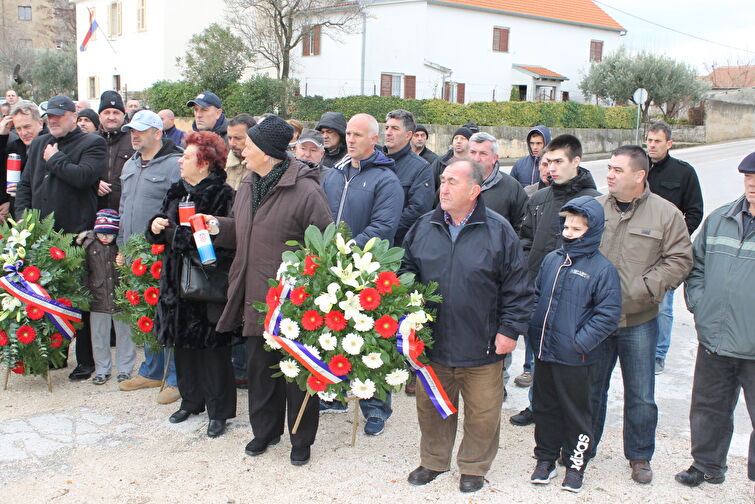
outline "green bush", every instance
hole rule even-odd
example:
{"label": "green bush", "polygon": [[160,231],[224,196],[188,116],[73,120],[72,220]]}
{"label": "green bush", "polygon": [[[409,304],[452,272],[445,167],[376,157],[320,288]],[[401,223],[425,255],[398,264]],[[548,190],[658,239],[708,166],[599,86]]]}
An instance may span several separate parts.
{"label": "green bush", "polygon": [[201,90],[198,86],[182,81],[173,82],[169,81],[158,81],[149,88],[145,90],[145,95],[147,103],[155,112],[165,109],[170,109],[178,116],[187,116],[191,115],[186,105],[187,102],[195,97]]}

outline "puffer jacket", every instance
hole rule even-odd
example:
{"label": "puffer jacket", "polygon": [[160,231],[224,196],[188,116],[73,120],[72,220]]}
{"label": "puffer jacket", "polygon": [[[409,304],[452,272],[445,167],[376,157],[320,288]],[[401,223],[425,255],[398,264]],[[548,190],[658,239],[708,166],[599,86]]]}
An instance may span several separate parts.
{"label": "puffer jacket", "polygon": [[486,208],[484,201],[480,198],[468,221],[453,242],[444,217],[444,212],[440,207],[422,216],[410,230],[404,241],[405,254],[400,272],[412,272],[421,283],[438,282],[443,302],[437,306],[437,315],[432,327],[435,342],[427,354],[432,361],[450,367],[474,367],[501,361],[506,356],[496,354],[494,342],[497,332],[513,340],[526,331],[532,310],[533,292],[524,254],[515,231],[506,219]]}
{"label": "puffer jacket", "polygon": [[693,260],[692,247],[682,215],[674,205],[650,191],[646,183],[644,192],[632,201],[628,210],[623,213],[611,194],[596,198],[604,207],[606,225],[599,251],[613,263],[619,273],[622,287],[622,318],[618,327],[634,327],[658,316],[659,306],[667,291],[677,288],[691,271]]}
{"label": "puffer jacket", "polygon": [[755,231],[751,230],[747,235],[743,236],[742,214],[746,199],[742,197],[717,209],[706,218],[694,242],[694,265],[685,285],[685,295],[688,309],[693,313],[699,342],[710,352],[724,356],[751,360],[755,360],[755,312],[750,294],[755,283]]}
{"label": "puffer jacket", "polygon": [[532,278],[536,277],[542,261],[547,254],[560,246],[562,241],[561,230],[562,226],[558,214],[562,206],[569,201],[580,196],[599,196],[591,173],[580,166],[576,177],[562,184],[553,184],[535,193],[528,201],[522,223],[520,234],[523,248],[528,257],[528,263]]}
{"label": "puffer jacket", "polygon": [[[619,276],[614,266],[598,251],[604,227],[604,212],[602,206],[591,196],[582,196],[567,202],[560,210],[578,213],[588,218],[588,229],[582,237],[564,243],[560,248],[549,253],[543,261],[535,282],[536,307],[530,321],[528,335],[539,360],[573,366],[594,364],[595,360],[593,351],[600,343],[617,329],[621,313],[621,288]],[[562,228],[565,219],[560,218]]]}
{"label": "puffer jacket", "polygon": [[551,134],[548,128],[542,125],[539,125],[532,128],[528,133],[526,139],[527,147],[530,153],[528,156],[523,157],[516,161],[510,173],[523,187],[536,183],[539,178],[539,166],[540,158],[533,155],[529,145],[529,141],[533,134],[537,133],[544,138],[544,147],[551,141]]}
{"label": "puffer jacket", "polygon": [[322,184],[333,219],[337,223],[343,221],[348,225],[358,246],[363,247],[370,238],[375,237],[388,240],[393,243],[403,209],[404,193],[399,180],[393,170],[394,162],[381,151],[376,149],[370,157],[359,161],[359,168],[351,167],[351,159],[348,155],[340,162],[326,173]]}
{"label": "puffer jacket", "polygon": [[404,192],[403,209],[394,241],[395,245],[400,245],[409,229],[419,217],[432,209],[435,190],[433,183],[432,173],[429,164],[422,158],[411,150],[411,145],[407,144],[404,148],[393,154],[385,153],[389,158],[394,160],[394,169]]}
{"label": "puffer jacket", "polygon": [[112,132],[101,130],[97,133],[105,139],[107,146],[107,155],[104,166],[102,171],[101,180],[111,185],[111,192],[103,196],[98,196],[98,209],[108,208],[114,209],[119,207],[121,192],[121,176],[123,168],[126,163],[133,155],[135,151],[132,146],[130,131],[122,132],[120,128],[116,131]]}

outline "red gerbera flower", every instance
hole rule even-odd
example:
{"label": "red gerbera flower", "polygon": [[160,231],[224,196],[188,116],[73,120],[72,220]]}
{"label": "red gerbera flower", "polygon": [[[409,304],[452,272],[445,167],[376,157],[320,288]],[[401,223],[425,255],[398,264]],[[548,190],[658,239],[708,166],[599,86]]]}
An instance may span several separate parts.
{"label": "red gerbera flower", "polygon": [[72,307],[72,303],[69,299],[62,297],[55,300],[59,303],[69,307]]}
{"label": "red gerbera flower", "polygon": [[141,301],[141,296],[139,292],[134,290],[127,290],[125,294],[126,298],[129,302],[131,304],[134,306],[138,305]]}
{"label": "red gerbera flower", "polygon": [[305,300],[311,296],[305,291],[305,287],[301,286],[296,288],[291,291],[290,299],[292,303],[297,306],[302,305]]}
{"label": "red gerbera flower", "polygon": [[305,330],[310,331],[316,330],[322,326],[323,322],[323,317],[315,310],[308,310],[303,314],[302,321],[302,326]]}
{"label": "red gerbera flower", "polygon": [[365,310],[371,311],[379,307],[381,303],[381,298],[379,293],[376,289],[372,288],[366,288],[359,294],[360,303],[361,307]]}
{"label": "red gerbera flower", "polygon": [[25,366],[23,361],[18,361],[12,369],[11,367],[11,371],[17,374],[24,374],[25,372]]}
{"label": "red gerbera flower", "polygon": [[151,253],[155,255],[158,255],[164,251],[165,247],[164,245],[160,244],[153,244],[151,247]]}
{"label": "red gerbera flower", "polygon": [[381,337],[387,339],[393,336],[396,332],[398,328],[398,322],[393,318],[388,315],[384,315],[375,321],[375,331],[379,333]]}
{"label": "red gerbera flower", "polygon": [[0,330],[0,346],[5,346],[8,344],[9,340],[6,331],[2,330]]}
{"label": "red gerbera flower", "polygon": [[23,270],[22,275],[27,282],[37,282],[39,279],[41,274],[39,269],[34,266],[29,266]]}
{"label": "red gerbera flower", "polygon": [[66,256],[65,252],[59,248],[55,247],[50,247],[49,251],[51,256],[54,260],[61,260],[65,258]]}
{"label": "red gerbera flower", "polygon": [[347,326],[347,322],[344,315],[341,311],[335,310],[331,310],[325,317],[325,323],[327,327],[336,332],[341,331]]}
{"label": "red gerbera flower", "polygon": [[63,341],[63,336],[59,333],[55,333],[53,334],[52,334],[50,339],[51,341],[50,346],[53,348],[58,348],[62,345]]}
{"label": "red gerbera flower", "polygon": [[[154,306],[157,304],[160,292],[158,288],[154,287],[148,287],[144,292],[144,299],[147,304]],[[132,292],[134,291],[129,291]]]}
{"label": "red gerbera flower", "polygon": [[38,320],[44,317],[44,311],[37,306],[29,304],[25,308],[25,312],[29,319],[34,320]]}
{"label": "red gerbera flower", "polygon": [[394,273],[390,271],[379,273],[375,282],[377,290],[381,294],[391,293],[394,285],[400,285],[400,282],[398,278]]}
{"label": "red gerbera flower", "polygon": [[327,387],[326,383],[318,379],[315,376],[311,375],[307,378],[307,386],[315,392],[324,392]]}
{"label": "red gerbera flower", "polygon": [[161,274],[162,265],[162,261],[155,261],[150,268],[150,272],[155,279],[159,279]]}
{"label": "red gerbera flower", "polygon": [[31,343],[35,339],[37,334],[35,330],[31,326],[27,325],[22,325],[17,329],[16,334],[17,338],[20,343],[27,344]]}
{"label": "red gerbera flower", "polygon": [[280,284],[276,287],[271,287],[268,291],[266,298],[266,302],[269,308],[273,309],[277,306],[280,301],[280,296],[283,288],[283,284]]}
{"label": "red gerbera flower", "polygon": [[138,328],[143,332],[147,333],[152,331],[153,327],[154,324],[152,319],[148,317],[144,316],[138,320]]}
{"label": "red gerbera flower", "polygon": [[146,266],[142,264],[142,260],[140,259],[136,259],[132,264],[131,269],[132,273],[136,276],[141,276],[146,272],[147,268]]}
{"label": "red gerbera flower", "polygon": [[328,364],[329,367],[332,373],[337,376],[343,376],[347,374],[351,371],[351,364],[349,360],[342,354],[335,354],[331,359]]}
{"label": "red gerbera flower", "polygon": [[316,270],[320,265],[313,260],[316,259],[320,259],[320,257],[315,255],[310,255],[305,257],[305,265],[303,270],[303,274],[306,275],[313,276]]}

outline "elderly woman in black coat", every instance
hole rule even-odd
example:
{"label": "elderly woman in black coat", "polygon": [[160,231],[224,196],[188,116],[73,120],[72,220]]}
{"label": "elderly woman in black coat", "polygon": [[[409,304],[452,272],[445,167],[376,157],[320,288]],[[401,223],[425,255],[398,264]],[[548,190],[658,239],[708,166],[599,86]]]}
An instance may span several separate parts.
{"label": "elderly woman in black coat", "polygon": [[[173,423],[183,422],[192,414],[198,414],[207,409],[209,418],[207,434],[210,438],[220,436],[225,430],[226,420],[236,415],[236,392],[231,361],[231,352],[234,334],[215,332],[215,326],[224,308],[224,302],[199,301],[182,296],[180,286],[182,269],[186,258],[194,258],[196,265],[200,263],[191,228],[179,222],[179,202],[194,202],[195,212],[223,216],[229,216],[233,201],[233,189],[225,183],[226,175],[224,169],[227,152],[226,144],[218,135],[205,131],[189,133],[185,139],[186,148],[179,162],[182,179],[171,186],[163,202],[162,212],[150,220],[146,234],[150,243],[166,245],[166,253],[160,281],[160,295],[156,310],[155,329],[159,343],[174,348],[178,388],[182,398],[181,407],[168,419]],[[215,247],[216,263],[203,269],[217,282],[218,273],[227,272],[233,259],[233,251]]]}

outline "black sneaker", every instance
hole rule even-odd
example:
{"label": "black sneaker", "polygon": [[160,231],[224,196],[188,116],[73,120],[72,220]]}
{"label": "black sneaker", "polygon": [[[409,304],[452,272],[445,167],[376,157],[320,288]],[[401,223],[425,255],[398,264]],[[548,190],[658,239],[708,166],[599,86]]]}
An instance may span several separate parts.
{"label": "black sneaker", "polygon": [[536,484],[548,484],[552,478],[554,478],[557,474],[556,464],[552,461],[543,460],[539,460],[531,476],[531,483]]}
{"label": "black sneaker", "polygon": [[527,426],[533,424],[534,420],[532,412],[528,407],[519,413],[510,417],[510,423],[516,426]]}
{"label": "black sneaker", "polygon": [[675,475],[675,480],[680,483],[694,488],[704,482],[715,484],[720,484],[724,482],[726,476],[714,476],[704,473],[692,465],[690,468]]}
{"label": "black sneaker", "polygon": [[575,493],[579,493],[581,491],[583,482],[583,473],[574,469],[567,468],[565,476],[560,489],[567,491]]}

